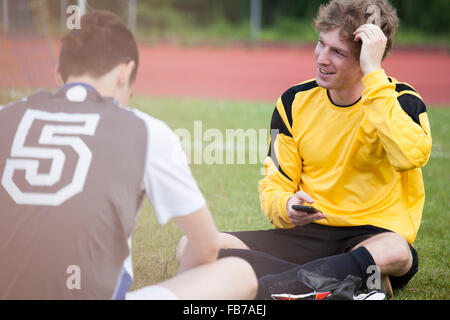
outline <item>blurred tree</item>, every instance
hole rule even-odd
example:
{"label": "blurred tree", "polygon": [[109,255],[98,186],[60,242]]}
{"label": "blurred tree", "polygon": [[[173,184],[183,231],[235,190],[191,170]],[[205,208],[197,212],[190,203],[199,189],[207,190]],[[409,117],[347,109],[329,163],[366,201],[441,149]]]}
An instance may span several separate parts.
{"label": "blurred tree", "polygon": [[450,30],[450,0],[430,0],[426,1],[414,0],[391,0],[391,2],[397,9],[401,25],[408,28],[418,29],[422,31],[444,34],[449,34]]}
{"label": "blurred tree", "polygon": [[[237,24],[248,23],[250,12],[250,0],[138,0],[138,26],[150,26],[165,30],[172,24],[188,23],[193,26],[206,27],[218,20],[231,24]],[[441,34],[450,34],[450,0],[390,0],[398,12],[402,28],[412,29]],[[305,21],[310,22],[315,15],[320,5],[328,2],[328,0],[262,0],[262,27],[271,27],[284,19]],[[127,22],[127,0],[88,0],[89,7],[97,9],[107,9],[117,13]],[[49,10],[49,14],[55,19],[60,19],[62,0],[46,0]],[[76,4],[78,0],[64,0],[69,4]]]}

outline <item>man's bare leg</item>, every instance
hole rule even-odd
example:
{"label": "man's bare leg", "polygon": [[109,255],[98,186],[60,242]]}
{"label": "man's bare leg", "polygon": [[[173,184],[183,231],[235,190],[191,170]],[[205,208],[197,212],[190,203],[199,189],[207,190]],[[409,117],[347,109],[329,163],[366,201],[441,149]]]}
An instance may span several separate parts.
{"label": "man's bare leg", "polygon": [[[230,234],[226,233],[219,233],[220,240],[221,244],[220,247],[224,249],[234,248],[235,249],[250,249],[247,245],[238,238]],[[187,243],[187,239],[184,235],[180,240],[177,246],[176,253],[176,259],[178,263],[179,265],[180,263],[182,255],[183,257],[183,252],[185,247]]]}
{"label": "man's bare leg", "polygon": [[250,264],[241,258],[233,257],[227,257],[208,264],[199,266],[176,275],[176,276],[161,283],[159,285],[169,289],[181,300],[189,299],[214,300],[245,300],[254,299],[258,286],[258,282],[255,274]]}
{"label": "man's bare leg", "polygon": [[389,276],[401,276],[407,273],[410,269],[412,265],[412,256],[407,241],[401,236],[392,232],[386,232],[374,236],[356,245],[352,250],[357,248],[363,246],[369,251],[380,271],[383,283],[386,290],[386,294],[391,298],[393,294],[389,279]]}
{"label": "man's bare leg", "polygon": [[253,299],[256,295],[258,287],[258,282],[255,274],[250,264],[243,259],[236,257],[228,257],[192,268],[160,283],[146,287],[127,293],[126,299],[131,300],[145,300],[149,299],[154,300],[178,299],[183,300],[246,300]]}

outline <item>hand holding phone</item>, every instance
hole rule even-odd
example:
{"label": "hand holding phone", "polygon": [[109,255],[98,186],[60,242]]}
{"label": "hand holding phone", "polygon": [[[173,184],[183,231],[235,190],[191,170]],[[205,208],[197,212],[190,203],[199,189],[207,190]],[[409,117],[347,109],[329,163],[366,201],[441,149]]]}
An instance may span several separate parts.
{"label": "hand holding phone", "polygon": [[299,205],[292,205],[292,208],[297,211],[303,211],[309,213],[307,214],[311,214],[319,212],[321,212],[315,208],[311,206]]}
{"label": "hand holding phone", "polygon": [[287,202],[287,215],[291,223],[297,226],[302,226],[318,220],[326,218],[326,214],[315,208],[310,205],[315,201],[312,197],[303,191],[297,191]]}

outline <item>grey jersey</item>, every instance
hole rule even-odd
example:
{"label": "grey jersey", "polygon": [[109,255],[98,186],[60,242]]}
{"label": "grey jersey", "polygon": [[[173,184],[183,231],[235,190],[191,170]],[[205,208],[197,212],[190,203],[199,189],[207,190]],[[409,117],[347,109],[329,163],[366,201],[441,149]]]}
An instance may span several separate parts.
{"label": "grey jersey", "polygon": [[94,88],[81,84],[70,84],[55,93],[41,91],[24,100],[5,106],[0,113],[0,299],[111,299],[124,261],[129,254],[127,241],[133,230],[135,219],[145,193],[143,187],[146,164],[148,135],[145,122],[128,109],[118,106],[112,98],[103,98]]}

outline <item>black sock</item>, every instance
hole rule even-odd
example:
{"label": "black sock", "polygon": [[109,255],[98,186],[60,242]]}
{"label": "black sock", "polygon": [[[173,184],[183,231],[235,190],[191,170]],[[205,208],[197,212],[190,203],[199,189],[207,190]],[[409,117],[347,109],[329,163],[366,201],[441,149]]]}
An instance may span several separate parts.
{"label": "black sock", "polygon": [[309,271],[320,275],[324,277],[337,279],[343,281],[349,274],[358,277],[362,280],[362,285],[365,286],[367,279],[371,274],[367,272],[370,265],[376,265],[369,251],[364,247],[359,247],[358,249],[345,253],[318,259],[278,274],[268,275],[261,277],[259,281],[258,299],[270,299],[271,293],[283,293],[300,294],[309,293],[315,290],[299,280],[298,275],[300,270]]}
{"label": "black sock", "polygon": [[367,268],[375,263],[369,251],[363,246],[350,252],[327,257],[309,262],[301,266],[302,269],[317,273],[328,277],[332,277],[341,280],[345,279],[350,274],[361,278],[364,284],[366,282],[367,278],[372,273],[367,273]]}

